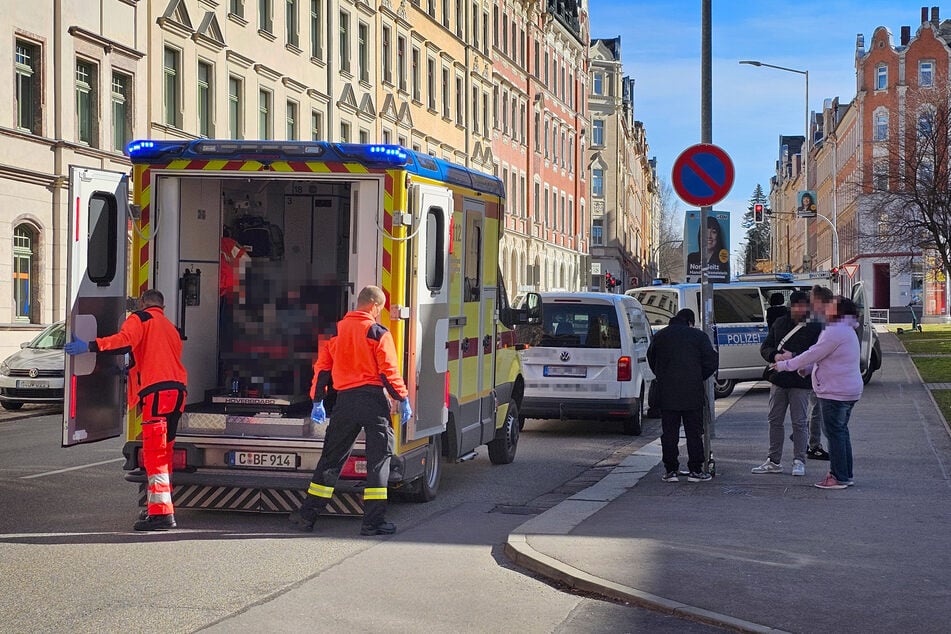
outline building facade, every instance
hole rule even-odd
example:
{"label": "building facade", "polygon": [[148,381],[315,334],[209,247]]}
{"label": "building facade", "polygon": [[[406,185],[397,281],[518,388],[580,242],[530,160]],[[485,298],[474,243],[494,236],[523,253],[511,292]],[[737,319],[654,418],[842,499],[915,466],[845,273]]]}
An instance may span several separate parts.
{"label": "building facade", "polygon": [[[620,290],[638,285],[652,275],[650,259],[654,238],[655,216],[658,204],[658,188],[655,162],[648,158],[649,148],[643,123],[634,120],[634,79],[623,75],[620,38],[591,40],[591,78],[589,98],[591,123],[586,161],[591,175],[590,185],[592,214],[590,287],[599,290]],[[606,282],[617,279],[616,287]]]}

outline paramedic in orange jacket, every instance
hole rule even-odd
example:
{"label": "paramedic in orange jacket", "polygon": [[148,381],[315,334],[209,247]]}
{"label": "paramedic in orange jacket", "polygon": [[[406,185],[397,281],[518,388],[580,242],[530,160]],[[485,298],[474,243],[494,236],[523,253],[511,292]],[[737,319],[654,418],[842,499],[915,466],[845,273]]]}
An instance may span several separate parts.
{"label": "paramedic in orange jacket", "polygon": [[389,535],[396,531],[395,525],[385,520],[390,460],[394,449],[394,439],[389,406],[384,390],[400,404],[402,423],[407,422],[412,415],[407,389],[401,376],[393,339],[388,330],[377,322],[385,302],[384,292],[376,286],[366,286],[358,295],[356,309],[347,313],[337,325],[337,335],[321,347],[314,369],[312,420],[320,424],[327,419],[323,403],[331,380],[336,393],[333,415],[326,431],[323,450],[304,501],[299,510],[291,514],[291,521],[304,531],[312,531],[319,514],[332,497],[335,485],[360,431],[365,431],[367,471],[364,493],[364,517],[360,535]]}
{"label": "paramedic in orange jacket", "polygon": [[173,447],[178,425],[185,402],[187,379],[186,371],[181,362],[183,344],[179,330],[164,316],[164,296],[158,290],[146,290],[139,300],[139,310],[128,316],[117,334],[99,338],[89,342],[74,340],[65,346],[65,351],[71,355],[89,352],[131,353],[129,373],[130,391],[130,405],[140,404],[142,417],[143,462],[148,479],[147,510],[134,525],[136,531],[159,531],[176,527],[171,494],[171,479]]}

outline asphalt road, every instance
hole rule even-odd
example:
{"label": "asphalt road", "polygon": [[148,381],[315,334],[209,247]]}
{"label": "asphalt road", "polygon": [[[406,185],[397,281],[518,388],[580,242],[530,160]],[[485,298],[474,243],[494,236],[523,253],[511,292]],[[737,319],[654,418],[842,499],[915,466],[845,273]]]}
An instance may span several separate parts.
{"label": "asphalt road", "polygon": [[615,424],[528,421],[513,465],[491,466],[484,450],[474,461],[445,467],[439,497],[428,504],[392,503],[389,517],[400,529],[392,539],[358,537],[359,519],[327,517],[313,536],[289,531],[284,516],[182,510],[176,514],[180,529],[166,533],[142,534],[130,530],[137,511],[135,486],[123,480],[120,439],[62,450],[59,443],[61,415],[55,414],[15,420],[0,419],[0,631],[63,632],[141,631],[190,632],[208,628],[214,631],[295,631],[282,626],[292,612],[310,619],[307,631],[336,631],[351,627],[374,632],[433,631],[610,632],[643,631],[712,632],[711,628],[623,605],[572,595],[512,568],[500,553],[507,534],[528,518],[598,480],[616,463],[658,435],[658,421],[646,421],[645,434],[637,439],[617,434]]}

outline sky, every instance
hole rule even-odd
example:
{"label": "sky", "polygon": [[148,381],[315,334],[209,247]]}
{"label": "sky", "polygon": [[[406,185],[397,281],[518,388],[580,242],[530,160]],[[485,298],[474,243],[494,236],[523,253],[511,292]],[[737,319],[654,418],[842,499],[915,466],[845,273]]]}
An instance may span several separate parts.
{"label": "sky", "polygon": [[[816,0],[749,2],[738,0],[712,0],[712,141],[729,153],[735,168],[734,188],[714,209],[731,211],[731,250],[736,261],[746,234],[740,223],[758,183],[767,195],[779,153],[779,135],[803,135],[805,130],[805,77],[800,74],[737,63],[741,60],[754,60],[809,72],[809,109],[821,112],[824,100],[837,97],[843,105],[854,99],[856,34],[864,34],[866,45],[877,27],[887,27],[897,45],[901,26],[911,26],[912,37],[920,25],[921,2],[898,0]],[[701,22],[701,0],[588,0],[592,39],[621,37],[623,73],[635,79],[634,117],[645,124],[651,156],[657,158],[659,179],[670,185],[672,165],[683,149],[700,142]],[[941,20],[951,18],[951,4],[941,8]],[[689,207],[678,199],[681,212]]]}

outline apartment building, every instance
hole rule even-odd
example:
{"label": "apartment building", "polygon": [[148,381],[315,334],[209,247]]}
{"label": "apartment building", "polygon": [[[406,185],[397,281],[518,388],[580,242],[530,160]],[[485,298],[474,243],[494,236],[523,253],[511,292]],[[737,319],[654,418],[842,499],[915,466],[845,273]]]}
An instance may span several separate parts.
{"label": "apartment building", "polygon": [[70,164],[126,172],[130,166],[122,152],[129,139],[146,129],[148,87],[146,62],[147,30],[143,4],[129,0],[92,0],[81,3],[53,3],[40,9],[23,8],[0,15],[0,30],[6,43],[8,72],[0,76],[0,91],[10,96],[0,107],[0,343],[0,358],[14,351],[42,327],[65,317],[66,217],[68,210],[68,172]]}
{"label": "apartment building", "polygon": [[591,172],[591,287],[606,291],[605,279],[608,274],[619,282],[618,290],[637,285],[651,276],[650,257],[658,193],[656,163],[648,158],[649,148],[643,123],[634,119],[634,79],[623,75],[620,38],[592,40],[590,44],[591,78],[589,97],[591,124],[586,162]]}

